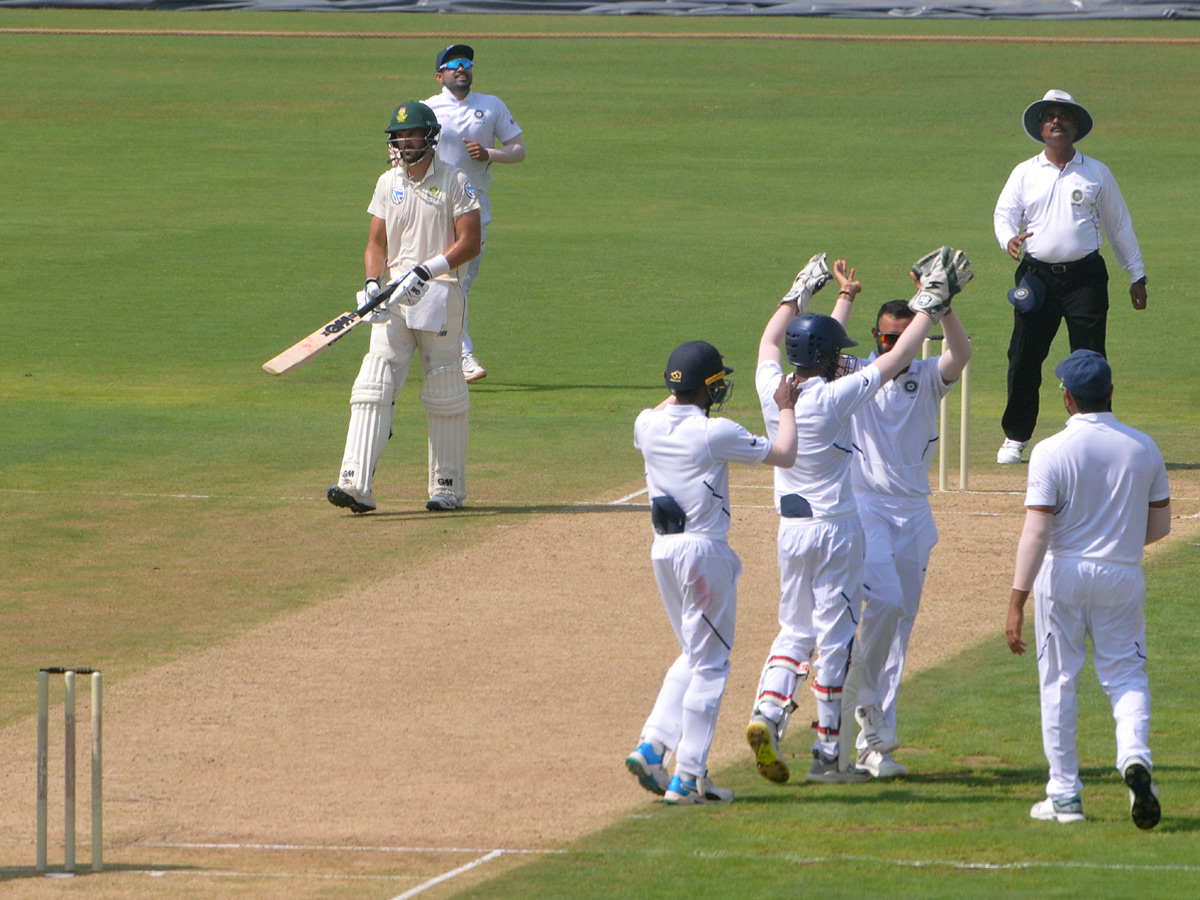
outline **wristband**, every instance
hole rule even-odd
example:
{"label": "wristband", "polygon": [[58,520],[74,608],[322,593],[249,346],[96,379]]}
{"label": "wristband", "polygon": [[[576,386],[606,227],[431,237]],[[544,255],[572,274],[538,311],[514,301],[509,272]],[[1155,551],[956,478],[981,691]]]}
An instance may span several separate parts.
{"label": "wristband", "polygon": [[450,269],[449,263],[445,255],[440,254],[422,263],[422,267],[429,272],[431,278],[436,278],[449,273]]}

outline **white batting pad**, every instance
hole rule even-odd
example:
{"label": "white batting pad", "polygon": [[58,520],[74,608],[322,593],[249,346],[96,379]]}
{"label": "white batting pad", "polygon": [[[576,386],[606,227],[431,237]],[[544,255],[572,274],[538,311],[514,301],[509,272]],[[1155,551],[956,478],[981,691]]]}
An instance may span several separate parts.
{"label": "white batting pad", "polygon": [[451,492],[461,501],[466,498],[465,471],[468,430],[469,391],[460,365],[438,367],[427,374],[421,393],[421,399],[427,414],[429,430],[429,491],[431,495],[440,491]]}
{"label": "white batting pad", "polygon": [[351,414],[345,451],[338,484],[351,486],[361,497],[369,495],[375,467],[390,436],[394,412],[395,385],[391,366],[385,358],[368,352],[351,391]]}

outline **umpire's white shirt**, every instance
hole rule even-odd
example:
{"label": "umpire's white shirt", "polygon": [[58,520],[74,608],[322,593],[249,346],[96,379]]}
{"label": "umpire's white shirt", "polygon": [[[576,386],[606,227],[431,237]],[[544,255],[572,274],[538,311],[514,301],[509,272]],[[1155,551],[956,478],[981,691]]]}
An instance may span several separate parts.
{"label": "umpire's white shirt", "polygon": [[[809,377],[802,385],[795,412],[798,441],[797,460],[791,468],[775,468],[775,505],[778,513],[781,495],[798,494],[808,502],[815,519],[836,517],[856,513],[857,507],[851,482],[851,419],[855,411],[870,401],[880,388],[880,372],[875,366],[868,367],[830,382],[820,377]],[[778,431],[780,415],[773,395],[783,375],[782,365],[777,360],[760,363],[756,373],[756,386],[769,436],[773,440]]]}
{"label": "umpire's white shirt", "polygon": [[1090,413],[1072,415],[1064,430],[1038,443],[1031,452],[1025,506],[1052,506],[1055,519],[1047,553],[1056,558],[1090,559],[1110,563],[1139,565],[1143,558],[1149,504],[1170,497],[1165,461],[1152,438],[1118,421],[1112,413]]}
{"label": "umpire's white shirt", "polygon": [[1047,159],[1044,152],[1019,164],[1012,172],[999,197],[994,212],[994,233],[1001,247],[1007,250],[1008,241],[1024,229],[1032,233],[1023,246],[1037,260],[1050,264],[1074,261],[1102,248],[1102,233],[1107,235],[1120,265],[1134,281],[1145,275],[1142,258],[1127,206],[1110,170],[1101,162],[1077,152],[1062,170]]}
{"label": "umpire's white shirt", "polygon": [[[880,388],[871,401],[861,407],[852,419],[853,464],[852,472],[854,489],[898,497],[920,497],[930,494],[929,469],[937,446],[939,404],[953,386],[944,382],[939,369],[939,357],[914,361],[906,371]],[[874,352],[867,361],[874,360],[878,354]]]}
{"label": "umpire's white shirt", "polygon": [[698,406],[669,404],[661,409],[647,409],[640,413],[635,422],[634,444],[644,455],[647,487],[651,498],[670,495],[687,514],[686,534],[726,539],[730,522],[728,462],[761,464],[770,450],[770,442],[763,437],[754,435],[742,426],[726,418],[709,418]]}
{"label": "umpire's white shirt", "polygon": [[520,135],[522,130],[502,100],[495,96],[471,91],[461,100],[444,87],[441,92],[425,101],[435,114],[442,129],[436,153],[448,163],[466,172],[476,189],[486,195],[492,181],[492,163],[475,160],[467,153],[463,138],[491,149],[497,140],[502,144]]}

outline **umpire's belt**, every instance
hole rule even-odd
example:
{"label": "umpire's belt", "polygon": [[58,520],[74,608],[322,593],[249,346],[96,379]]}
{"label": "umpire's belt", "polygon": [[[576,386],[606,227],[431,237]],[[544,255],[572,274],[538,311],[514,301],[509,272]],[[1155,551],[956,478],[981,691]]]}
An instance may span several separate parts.
{"label": "umpire's belt", "polygon": [[1057,275],[1066,275],[1076,270],[1091,265],[1100,255],[1100,251],[1096,250],[1077,260],[1063,263],[1048,263],[1038,260],[1026,253],[1025,260],[1030,268],[1036,271],[1048,272]]}

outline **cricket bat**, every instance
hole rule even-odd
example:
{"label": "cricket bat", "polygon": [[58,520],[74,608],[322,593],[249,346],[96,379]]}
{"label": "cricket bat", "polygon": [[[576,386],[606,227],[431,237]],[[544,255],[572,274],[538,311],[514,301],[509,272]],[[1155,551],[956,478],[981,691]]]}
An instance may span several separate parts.
{"label": "cricket bat", "polygon": [[268,374],[279,375],[295,368],[319,355],[361,323],[365,315],[388,300],[401,282],[395,282],[386,286],[371,300],[356,311],[343,313],[318,330],[265,363],[261,366]]}

